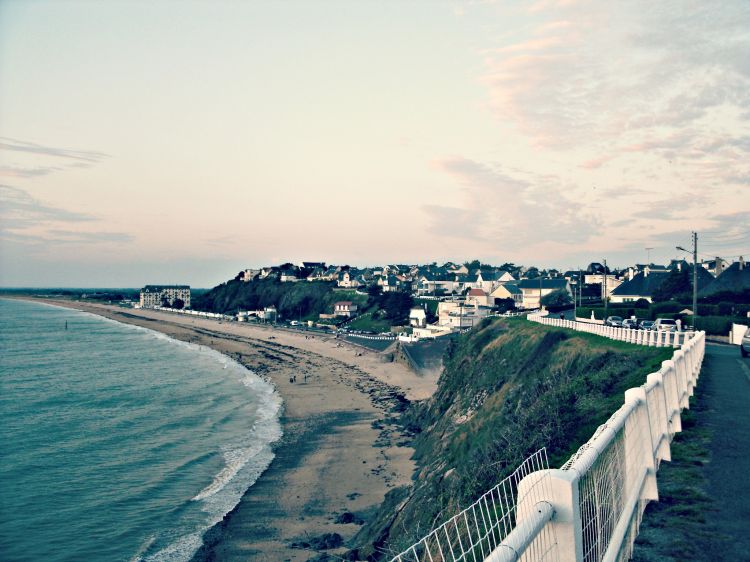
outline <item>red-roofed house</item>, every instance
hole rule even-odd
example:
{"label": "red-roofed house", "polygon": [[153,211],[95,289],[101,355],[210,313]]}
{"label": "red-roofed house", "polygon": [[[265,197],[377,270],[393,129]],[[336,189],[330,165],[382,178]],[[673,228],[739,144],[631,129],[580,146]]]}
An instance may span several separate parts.
{"label": "red-roofed house", "polygon": [[350,301],[339,301],[334,304],[334,316],[344,316],[349,317],[356,316],[358,308],[357,304]]}
{"label": "red-roofed house", "polygon": [[466,300],[466,304],[469,305],[490,306],[489,301],[489,297],[487,293],[483,290],[479,288],[473,288],[467,293]]}

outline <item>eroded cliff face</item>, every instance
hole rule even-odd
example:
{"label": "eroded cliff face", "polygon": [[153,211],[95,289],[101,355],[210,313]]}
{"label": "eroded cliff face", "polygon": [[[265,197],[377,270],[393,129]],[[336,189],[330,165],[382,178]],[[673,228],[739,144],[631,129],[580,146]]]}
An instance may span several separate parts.
{"label": "eroded cliff face", "polygon": [[543,447],[547,448],[551,466],[560,466],[622,404],[624,391],[645,382],[647,374],[658,370],[662,361],[671,357],[671,350],[646,348],[562,329],[542,326],[520,319],[489,319],[453,343],[447,353],[437,392],[428,401],[413,404],[401,421],[415,434],[414,444],[418,466],[412,486],[391,491],[380,509],[355,539],[359,559],[386,560],[398,553],[469,504],[511,472],[530,454]]}

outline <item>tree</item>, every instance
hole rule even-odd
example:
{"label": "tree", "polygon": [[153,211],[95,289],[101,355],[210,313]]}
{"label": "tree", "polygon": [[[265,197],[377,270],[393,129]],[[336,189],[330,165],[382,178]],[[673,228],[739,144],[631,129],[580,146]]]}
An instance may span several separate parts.
{"label": "tree", "polygon": [[185,303],[182,299],[178,298],[176,298],[172,304],[172,308],[179,310],[183,309],[185,305]]}
{"label": "tree", "polygon": [[689,297],[692,290],[689,268],[673,269],[666,278],[653,293],[653,298],[655,302],[663,302],[671,300],[677,300],[683,296]]}
{"label": "tree", "polygon": [[410,294],[400,291],[384,293],[381,297],[381,307],[384,309],[386,318],[396,324],[408,322],[409,311],[413,305],[413,300]]}
{"label": "tree", "polygon": [[543,296],[541,300],[542,305],[548,307],[553,307],[564,306],[572,303],[572,299],[569,293],[565,290],[561,289],[548,294]]}
{"label": "tree", "polygon": [[516,309],[515,308],[515,301],[511,298],[507,298],[503,299],[495,299],[495,306],[499,312],[504,312]]}

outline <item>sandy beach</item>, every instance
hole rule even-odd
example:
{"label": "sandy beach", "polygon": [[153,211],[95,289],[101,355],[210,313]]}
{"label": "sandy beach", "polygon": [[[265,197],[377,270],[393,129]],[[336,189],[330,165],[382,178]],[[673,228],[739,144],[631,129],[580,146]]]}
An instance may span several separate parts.
{"label": "sandy beach", "polygon": [[222,522],[207,533],[204,546],[195,558],[202,560],[307,560],[318,555],[316,550],[290,547],[292,543],[305,543],[326,533],[338,533],[344,540],[344,546],[324,551],[332,555],[347,552],[346,543],[360,529],[357,519],[364,518],[380,504],[390,489],[410,483],[414,467],[408,440],[391,420],[404,399],[418,400],[430,397],[436,386],[436,376],[419,376],[400,363],[382,361],[380,354],[344,343],[329,335],[321,336],[235,322],[222,322],[163,312],[65,300],[45,300],[51,304],[69,307],[158,331],[177,339],[211,347],[237,360],[274,384],[284,401],[282,420],[284,436],[275,448],[276,458],[256,483],[247,491],[238,505]]}

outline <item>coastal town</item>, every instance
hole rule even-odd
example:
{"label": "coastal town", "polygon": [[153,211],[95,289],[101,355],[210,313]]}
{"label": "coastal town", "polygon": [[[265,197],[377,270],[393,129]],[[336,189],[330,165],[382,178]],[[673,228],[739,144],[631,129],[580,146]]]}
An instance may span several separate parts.
{"label": "coastal town", "polygon": [[[686,326],[692,323],[692,298],[699,298],[699,320],[719,333],[726,332],[726,322],[716,318],[746,316],[748,307],[740,304],[750,287],[750,270],[742,257],[733,262],[718,257],[699,262],[695,273],[692,264],[683,259],[673,259],[667,264],[635,264],[621,268],[609,268],[605,262],[591,262],[586,268],[563,271],[522,266],[511,263],[494,266],[475,260],[471,262],[418,265],[398,264],[360,268],[348,265],[329,265],[323,262],[302,262],[242,270],[232,280],[209,291],[209,295],[232,284],[234,299],[207,300],[205,295],[191,299],[190,287],[183,285],[158,286],[148,285],[141,289],[139,307],[156,307],[195,315],[247,322],[282,324],[297,328],[331,330],[358,336],[398,337],[405,343],[436,338],[471,328],[488,316],[528,312],[542,308],[554,312],[571,310],[574,315],[598,323],[604,322],[608,311],[619,319],[632,317],[636,328],[640,319],[651,323],[660,317],[678,321]],[[252,307],[253,299],[243,297],[251,287],[266,288],[276,286],[279,298],[262,306]],[[304,285],[323,287],[325,297],[314,302],[314,297],[304,291]],[[292,290],[298,293],[297,300],[289,296]]]}

